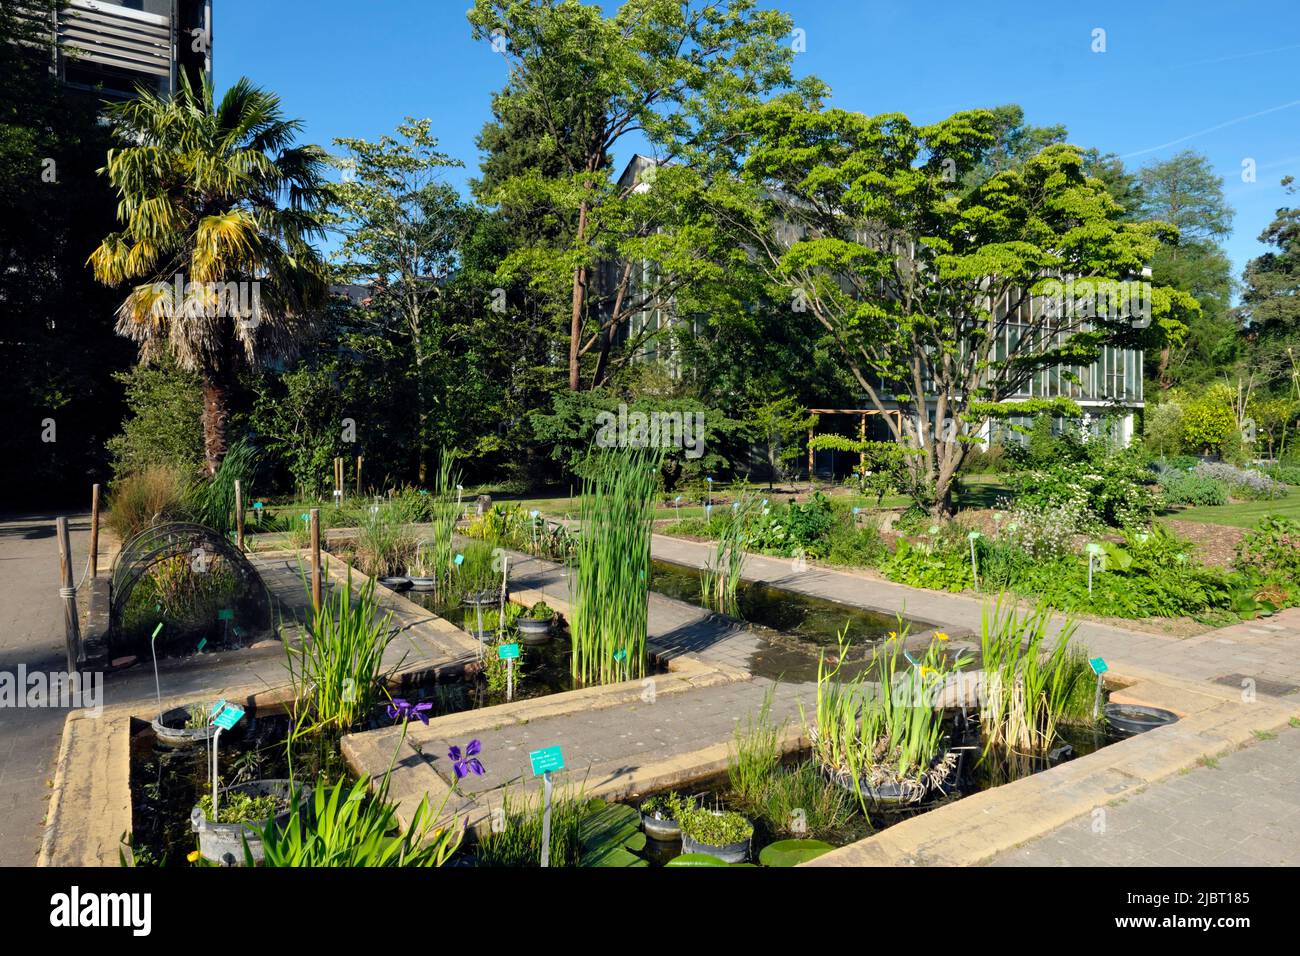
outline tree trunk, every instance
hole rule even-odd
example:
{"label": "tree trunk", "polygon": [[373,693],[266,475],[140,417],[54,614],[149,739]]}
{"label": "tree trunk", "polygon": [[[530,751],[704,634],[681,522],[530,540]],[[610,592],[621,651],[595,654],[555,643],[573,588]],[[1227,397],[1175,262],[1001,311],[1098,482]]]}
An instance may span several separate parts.
{"label": "tree trunk", "polygon": [[[586,265],[581,265],[575,271],[573,282],[569,358],[569,390],[575,392],[580,389],[579,369],[583,312],[585,308],[587,291],[588,271]],[[588,214],[587,202],[584,200],[580,205],[576,241],[577,246],[581,246],[585,239]]]}
{"label": "tree trunk", "polygon": [[228,446],[227,435],[227,425],[229,414],[230,388],[228,377],[220,371],[205,369],[202,373],[203,413],[202,418],[206,472],[210,476],[215,474],[226,454]]}

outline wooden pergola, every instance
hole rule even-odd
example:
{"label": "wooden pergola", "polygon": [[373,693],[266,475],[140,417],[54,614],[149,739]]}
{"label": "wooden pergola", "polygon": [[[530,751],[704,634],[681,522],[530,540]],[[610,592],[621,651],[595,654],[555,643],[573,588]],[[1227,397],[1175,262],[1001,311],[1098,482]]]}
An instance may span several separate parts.
{"label": "wooden pergola", "polygon": [[[822,415],[859,415],[859,441],[865,442],[866,421],[868,416],[875,415],[890,415],[895,416],[897,425],[901,428],[901,411],[897,410],[862,409],[808,409],[809,414]],[[808,434],[809,443],[808,456],[808,464],[809,480],[812,481],[814,470],[814,451],[811,445],[814,434],[814,429],[809,427]],[[865,467],[865,450],[860,455],[860,467]]]}

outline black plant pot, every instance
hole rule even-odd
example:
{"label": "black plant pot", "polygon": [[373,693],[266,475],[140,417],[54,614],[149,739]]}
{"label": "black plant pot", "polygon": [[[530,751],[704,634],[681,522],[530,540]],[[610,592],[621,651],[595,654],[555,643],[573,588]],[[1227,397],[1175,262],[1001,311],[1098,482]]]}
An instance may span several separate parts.
{"label": "black plant pot", "polygon": [[1122,739],[1175,723],[1180,718],[1169,710],[1139,705],[1108,703],[1105,707],[1105,711],[1109,733],[1116,738]]}

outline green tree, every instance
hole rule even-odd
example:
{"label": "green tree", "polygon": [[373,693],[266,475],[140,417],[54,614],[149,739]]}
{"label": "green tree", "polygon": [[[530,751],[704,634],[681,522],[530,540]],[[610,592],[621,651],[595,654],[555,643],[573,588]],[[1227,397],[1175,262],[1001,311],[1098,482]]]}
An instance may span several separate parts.
{"label": "green tree", "polygon": [[754,405],[747,409],[742,421],[748,434],[765,449],[768,471],[768,486],[770,491],[775,480],[784,478],[786,467],[799,459],[801,438],[817,423],[817,417],[811,414],[791,395],[779,395],[769,401]]}
{"label": "green tree", "polygon": [[1207,156],[1188,150],[1139,170],[1142,192],[1141,214],[1146,218],[1169,223],[1178,229],[1177,235],[1161,245],[1151,261],[1153,280],[1193,295],[1200,304],[1200,313],[1190,318],[1188,333],[1180,343],[1169,342],[1161,349],[1153,370],[1155,379],[1165,389],[1180,381],[1203,383],[1217,376],[1218,370],[1232,361],[1237,334],[1229,314],[1232,290],[1231,263],[1220,242],[1230,234],[1234,212],[1225,199],[1222,178],[1215,174]]}
{"label": "green tree", "polygon": [[415,387],[416,444],[419,483],[426,483],[428,463],[435,448],[448,446],[448,435],[435,433],[454,391],[455,370],[437,361],[445,350],[451,325],[447,315],[448,288],[458,262],[458,249],[468,223],[468,213],[455,190],[440,179],[444,170],[462,165],[439,151],[428,119],[408,119],[398,127],[396,137],[384,135],[374,144],[354,137],[334,140],[347,154],[338,162],[346,171],[344,182],[338,187],[344,237],[341,253],[346,278],[371,284],[370,313],[383,321],[396,321],[409,344]]}
{"label": "green tree", "polygon": [[[593,357],[592,385],[602,385],[611,373],[611,353],[634,317],[665,306],[697,269],[707,267],[721,238],[703,215],[712,207],[699,201],[712,171],[736,155],[737,144],[727,139],[723,117],[792,82],[788,16],[755,8],[754,0],[683,3],[678,0],[628,0],[610,17],[597,5],[571,0],[478,0],[468,14],[475,39],[490,40],[509,62],[510,80],[492,101],[498,131],[485,132],[480,142],[507,148],[510,155],[490,157],[484,173],[489,201],[537,223],[549,219],[553,228],[519,248],[503,264],[501,276],[527,284],[554,301],[568,292],[568,386],[580,389],[583,357]],[[609,163],[614,148],[633,135],[647,142],[655,159],[630,181],[619,183]],[[514,165],[543,154],[552,160],[540,168]],[[530,129],[529,143],[519,145],[510,134]],[[601,263],[619,263],[609,276],[599,277]],[[626,351],[635,352],[644,336],[635,334]]]}
{"label": "green tree", "polygon": [[193,426],[202,414],[202,397],[201,382],[196,374],[179,369],[169,356],[164,355],[156,364],[142,364],[115,376],[125,387],[130,416],[123,422],[121,433],[112,437],[107,444],[118,477],[158,464],[175,466],[190,474],[198,474],[204,462],[202,434]]}
{"label": "green tree", "polygon": [[131,365],[134,348],[113,333],[111,319],[116,296],[96,283],[84,260],[114,221],[114,197],[95,171],[114,142],[112,130],[99,123],[97,98],[65,86],[50,68],[50,16],[65,4],[54,0],[0,0],[0,304],[0,402],[6,425],[0,432],[0,482],[11,508],[23,500],[44,505],[88,501],[88,484],[106,478],[108,458],[103,444],[123,418],[122,387],[112,376]]}
{"label": "green tree", "polygon": [[[1151,288],[1149,321],[1136,310],[1028,309],[1029,300],[1066,276],[1109,291],[1140,273],[1171,226],[1127,221],[1102,181],[1086,176],[1081,150],[1061,143],[1043,148],[1016,167],[996,173],[974,187],[962,187],[965,175],[983,162],[996,140],[996,117],[988,111],[969,111],[920,128],[896,112],[872,117],[840,110],[815,110],[788,94],[749,111],[740,121],[751,147],[728,211],[774,284],[784,289],[794,310],[811,312],[834,338],[845,364],[873,407],[886,411],[897,401],[903,415],[884,415],[895,438],[919,452],[909,456],[913,494],[939,516],[952,512],[952,483],[963,458],[993,411],[1005,412],[1009,401],[1042,369],[1087,367],[1105,344],[1145,348],[1180,334],[1195,299],[1164,286]],[[1066,410],[1034,406],[1024,413]]]}
{"label": "green tree", "polygon": [[206,468],[213,475],[228,448],[227,427],[235,373],[241,364],[256,364],[287,353],[325,297],[324,267],[311,241],[322,234],[322,217],[332,193],[324,177],[326,155],[318,146],[293,146],[302,123],[284,118],[278,97],[242,78],[216,103],[209,80],[196,90],[183,73],[179,91],[170,99],[148,92],[109,108],[115,126],[129,145],[111,150],[103,171],[118,194],[120,230],[107,236],[89,257],[97,280],[114,287],[137,280],[118,310],[117,332],[137,342],[145,359],[169,352],[181,368],[198,372],[203,383],[203,427]]}

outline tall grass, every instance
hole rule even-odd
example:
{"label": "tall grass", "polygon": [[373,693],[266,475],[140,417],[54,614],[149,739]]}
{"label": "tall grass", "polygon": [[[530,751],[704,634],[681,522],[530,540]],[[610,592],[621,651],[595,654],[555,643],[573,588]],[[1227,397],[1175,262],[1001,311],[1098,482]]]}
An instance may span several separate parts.
{"label": "tall grass", "polygon": [[189,518],[189,483],[181,469],[167,465],[153,465],[114,481],[107,505],[106,524],[123,543],[154,524]]}
{"label": "tall grass", "polygon": [[431,494],[431,529],[432,539],[429,545],[430,574],[434,579],[435,593],[444,597],[451,585],[454,572],[454,534],[460,517],[457,501],[456,487],[461,481],[460,471],[455,468],[455,453],[444,448],[441,455]]}
{"label": "tall grass", "polygon": [[571,565],[573,596],[571,673],[584,684],[605,683],[641,678],[645,672],[651,525],[658,470],[659,453],[638,449],[603,454],[583,482],[579,511],[581,528]]}
{"label": "tall grass", "polygon": [[[286,645],[287,663],[294,695],[295,737],[318,730],[346,731],[374,713],[381,698],[384,673],[383,656],[394,635],[391,625],[392,613],[379,617],[373,577],[365,580],[357,597],[353,598],[350,570],[347,585],[334,590],[313,613],[309,634],[297,645]],[[304,587],[310,590],[304,575]]]}
{"label": "tall grass", "polygon": [[1044,605],[1020,615],[1013,604],[1004,608],[1001,601],[983,609],[981,632],[982,667],[984,672],[983,701],[980,712],[985,755],[994,750],[1004,754],[1034,757],[1044,756],[1056,744],[1060,723],[1072,717],[1081,717],[1080,681],[1087,682],[1079,662],[1087,655],[1070,649],[1069,642],[1077,628],[1076,622],[1067,622],[1058,636],[1055,646],[1048,649],[1048,633],[1052,610]]}
{"label": "tall grass", "polygon": [[781,737],[785,725],[776,726],[770,717],[776,684],[767,690],[757,715],[749,715],[743,729],[738,722],[733,734],[733,740],[728,759],[727,774],[731,791],[745,801],[760,799],[767,789],[773,776],[780,766],[782,754]]}
{"label": "tall grass", "polygon": [[[477,865],[484,867],[536,867],[540,865],[544,808],[540,799],[516,798],[508,789],[503,791],[501,813],[502,825],[479,837],[474,853]],[[580,830],[586,811],[586,802],[567,788],[562,792],[556,792],[552,801],[549,866],[571,867],[580,865]]]}
{"label": "tall grass", "polygon": [[363,572],[373,577],[382,577],[405,572],[416,551],[417,541],[409,529],[404,511],[391,503],[383,503],[366,509],[359,525],[356,553],[358,565]]}
{"label": "tall grass", "polygon": [[195,517],[199,523],[224,535],[229,535],[235,528],[235,481],[240,480],[247,491],[257,463],[257,455],[252,446],[242,440],[237,440],[230,445],[216,472],[211,478],[195,487],[192,506]]}
{"label": "tall grass", "polygon": [[745,552],[756,504],[752,495],[742,494],[735,503],[730,520],[722,528],[706,567],[701,573],[701,596],[705,604],[722,614],[732,614],[736,609],[738,588],[742,577],[746,556]]}

